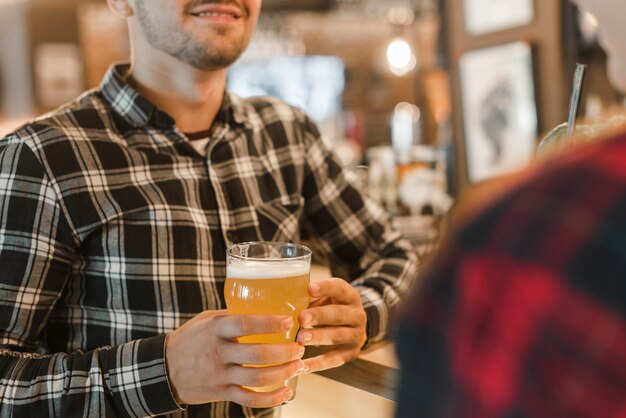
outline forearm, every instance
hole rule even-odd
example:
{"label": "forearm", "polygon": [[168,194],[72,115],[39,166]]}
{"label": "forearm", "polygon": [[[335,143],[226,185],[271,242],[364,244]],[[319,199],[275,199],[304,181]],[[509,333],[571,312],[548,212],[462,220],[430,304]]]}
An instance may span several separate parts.
{"label": "forearm", "polygon": [[0,351],[0,416],[36,416],[40,417],[108,416],[134,417],[155,415],[178,410],[168,386],[164,357],[164,335],[130,342],[116,347],[96,349],[86,353],[79,352],[70,354],[62,353],[44,356],[31,353],[24,353],[5,349]]}
{"label": "forearm", "polygon": [[327,257],[333,275],[345,279],[358,289],[367,317],[367,336],[369,342],[377,341],[387,335],[389,326],[400,302],[416,278],[418,267],[418,258],[411,244],[392,228],[388,214],[381,206],[361,192],[353,175],[343,168],[332,152],[317,135],[314,127],[309,124],[310,134],[304,136],[307,147],[307,173],[303,185],[303,194],[305,201],[306,226],[309,230],[316,248]]}

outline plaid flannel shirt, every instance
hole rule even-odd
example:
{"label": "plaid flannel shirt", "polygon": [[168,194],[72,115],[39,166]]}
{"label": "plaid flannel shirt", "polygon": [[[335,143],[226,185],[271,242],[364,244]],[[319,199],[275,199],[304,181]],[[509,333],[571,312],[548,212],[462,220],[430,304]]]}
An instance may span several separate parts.
{"label": "plaid flannel shirt", "polygon": [[406,305],[398,334],[397,348],[402,368],[397,417],[452,418],[556,418],[626,418],[626,136],[625,132],[556,158],[525,173],[516,185],[462,227],[451,239],[433,266],[429,267]]}
{"label": "plaid flannel shirt", "polygon": [[350,175],[343,170],[311,121],[301,111],[274,99],[243,100],[227,94],[204,158],[195,150],[169,117],[141,97],[123,80],[128,66],[112,67],[98,90],[87,92],[76,101],[21,128],[0,142],[0,414],[4,416],[145,416],[169,413],[175,416],[250,417],[272,416],[272,409],[255,410],[223,401],[181,410],[172,397],[164,366],[165,335],[205,309],[224,309],[225,247],[231,243],[255,240],[299,241],[306,229],[315,249],[327,257],[333,273],[350,281],[360,292],[367,315],[367,331],[370,342],[382,339],[400,298],[416,275],[417,260],[409,244],[390,228],[385,212],[358,192]]}

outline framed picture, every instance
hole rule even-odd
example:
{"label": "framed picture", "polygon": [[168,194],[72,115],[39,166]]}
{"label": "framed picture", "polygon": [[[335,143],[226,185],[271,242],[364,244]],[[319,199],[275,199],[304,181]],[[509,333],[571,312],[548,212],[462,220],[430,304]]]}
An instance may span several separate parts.
{"label": "framed picture", "polygon": [[[569,7],[569,2],[529,0],[447,0],[441,4],[444,22],[444,52],[449,69],[452,110],[454,172],[451,193],[457,197],[470,190],[475,182],[509,171],[532,158],[538,137],[567,120],[570,77],[562,77],[566,72],[563,58],[564,48],[563,41],[569,33],[564,26],[564,4]],[[477,36],[468,35],[468,30],[473,31]],[[512,85],[502,80],[514,80]]]}
{"label": "framed picture", "polygon": [[537,111],[533,70],[532,46],[525,42],[513,42],[506,44],[484,48],[467,52],[462,55],[459,62],[461,100],[462,100],[466,164],[469,182],[474,183],[518,169],[528,163],[534,156],[535,140],[538,134]]}
{"label": "framed picture", "polygon": [[534,17],[534,7],[533,0],[464,0],[465,18],[465,25],[468,35],[477,36],[527,25],[533,21]]}

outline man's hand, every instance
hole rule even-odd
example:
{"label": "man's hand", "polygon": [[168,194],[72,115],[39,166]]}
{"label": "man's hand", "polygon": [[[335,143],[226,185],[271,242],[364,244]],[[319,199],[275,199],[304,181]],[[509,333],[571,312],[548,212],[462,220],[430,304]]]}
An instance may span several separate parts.
{"label": "man's hand", "polygon": [[[177,401],[182,404],[200,404],[218,401],[231,401],[245,406],[256,407],[270,407],[279,405],[292,398],[291,388],[284,387],[268,393],[255,392],[241,386],[256,387],[265,386],[285,381],[301,373],[305,366],[301,358],[304,353],[304,347],[297,343],[273,344],[239,344],[235,338],[253,334],[284,333],[293,327],[293,321],[289,316],[269,315],[227,315],[225,311],[207,311],[200,314],[177,329],[168,336],[166,346],[166,362],[170,384]],[[241,366],[245,365],[275,365],[268,367],[257,368]]]}
{"label": "man's hand", "polygon": [[297,339],[301,344],[316,346],[327,346],[324,354],[305,360],[306,366],[305,370],[313,372],[340,366],[358,356],[366,339],[366,314],[363,308],[358,291],[343,279],[334,278],[329,280],[314,282],[309,285],[309,292],[311,296],[311,303],[309,309],[302,311],[299,317],[299,321],[302,326]]}

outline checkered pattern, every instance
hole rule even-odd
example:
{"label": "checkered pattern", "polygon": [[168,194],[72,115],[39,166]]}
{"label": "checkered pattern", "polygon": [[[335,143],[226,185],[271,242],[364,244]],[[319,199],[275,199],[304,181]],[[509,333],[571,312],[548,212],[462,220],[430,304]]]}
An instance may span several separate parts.
{"label": "checkered pattern", "polygon": [[143,416],[170,413],[176,416],[228,417],[271,417],[272,409],[254,410],[223,401],[181,411],[171,396],[164,365],[164,336],[203,310],[224,308],[225,249],[230,243],[255,240],[300,241],[306,237],[319,254],[327,257],[335,274],[347,279],[361,292],[368,319],[368,336],[371,342],[383,337],[400,298],[416,275],[417,261],[408,243],[391,229],[382,209],[362,197],[322,140],[314,125],[299,110],[273,99],[244,100],[227,94],[203,158],[167,115],[155,108],[122,80],[129,67],[121,65],[110,70],[100,89],[89,92],[67,106],[30,123],[0,141],[0,349],[0,416]]}
{"label": "checkered pattern", "polygon": [[626,132],[555,159],[528,172],[518,185],[465,225],[452,239],[435,264],[425,275],[406,309],[399,333],[398,348],[402,371],[397,417],[536,418],[568,417],[587,418],[626,418]]}

